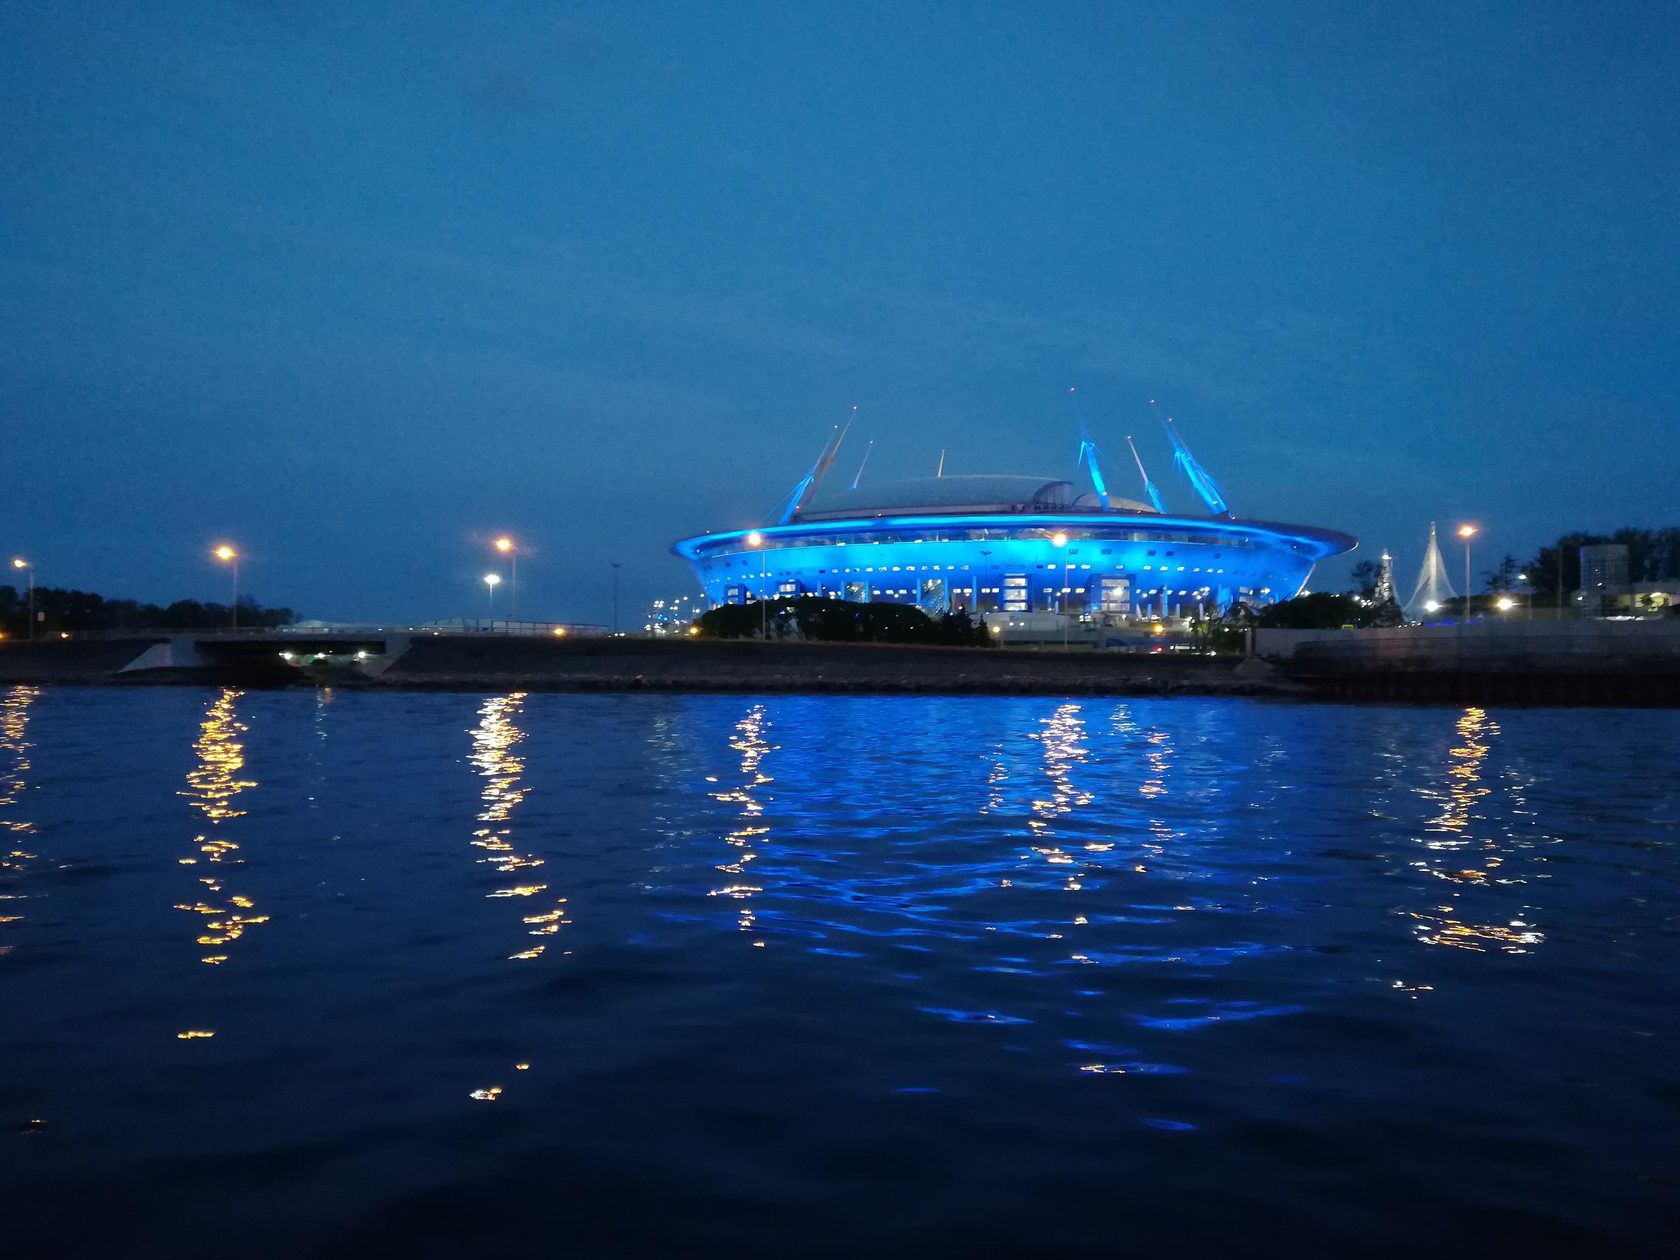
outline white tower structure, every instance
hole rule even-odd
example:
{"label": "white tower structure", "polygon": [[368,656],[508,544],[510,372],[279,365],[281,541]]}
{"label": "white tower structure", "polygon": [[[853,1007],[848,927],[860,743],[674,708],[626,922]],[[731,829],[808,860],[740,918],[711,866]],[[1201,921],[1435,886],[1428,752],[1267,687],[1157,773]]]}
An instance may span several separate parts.
{"label": "white tower structure", "polygon": [[1432,522],[1425,556],[1415,590],[1403,609],[1409,621],[1423,621],[1446,606],[1457,595],[1448,579],[1445,565],[1438,545],[1436,523]]}
{"label": "white tower structure", "polygon": [[1385,549],[1380,555],[1380,570],[1373,596],[1373,603],[1379,606],[1398,602],[1394,580],[1393,567],[1393,557]]}

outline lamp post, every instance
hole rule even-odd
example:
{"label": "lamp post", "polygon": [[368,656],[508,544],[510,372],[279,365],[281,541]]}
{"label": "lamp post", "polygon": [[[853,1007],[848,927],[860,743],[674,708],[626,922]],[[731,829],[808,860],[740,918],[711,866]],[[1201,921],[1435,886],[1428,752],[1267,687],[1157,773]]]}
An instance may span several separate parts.
{"label": "lamp post", "polygon": [[1518,573],[1517,580],[1524,585],[1524,594],[1525,620],[1531,620],[1532,614],[1532,589],[1529,585],[1526,573]]}
{"label": "lamp post", "polygon": [[767,552],[763,551],[764,537],[759,531],[755,530],[747,534],[745,541],[748,547],[758,549],[761,557],[761,583],[760,592],[761,614],[761,640],[768,640],[766,595],[767,579]]}
{"label": "lamp post", "polygon": [[493,544],[496,551],[507,556],[510,564],[509,577],[510,592],[509,599],[509,620],[517,620],[517,548],[511,537],[501,536],[496,539]]}
{"label": "lamp post", "polygon": [[[1066,607],[1068,591],[1068,565],[1067,556],[1064,550],[1064,582],[1058,599],[1058,610],[1062,621],[1064,652],[1068,650],[1068,624]],[[1063,532],[1058,531],[1051,537],[1052,544],[1058,548],[1065,548],[1069,537]]]}
{"label": "lamp post", "polygon": [[1465,597],[1464,622],[1468,622],[1470,618],[1471,584],[1471,558],[1470,539],[1479,531],[1475,525],[1463,524],[1456,531],[1459,537],[1464,541],[1465,557]]}
{"label": "lamp post", "polygon": [[230,628],[237,631],[239,554],[231,545],[221,544],[216,547],[212,554],[216,560],[230,565],[232,580],[232,601],[230,617]]}
{"label": "lamp post", "polygon": [[619,572],[622,562],[609,562],[612,569],[612,601],[613,605],[612,622],[612,632],[617,635],[619,627]]}
{"label": "lamp post", "polygon": [[487,588],[487,612],[493,631],[493,600],[495,587],[502,581],[500,573],[491,572],[484,575],[483,580]]}
{"label": "lamp post", "polygon": [[36,633],[35,599],[33,566],[29,561],[23,558],[14,557],[10,563],[15,570],[25,571],[27,575],[28,589],[28,639],[34,640]]}

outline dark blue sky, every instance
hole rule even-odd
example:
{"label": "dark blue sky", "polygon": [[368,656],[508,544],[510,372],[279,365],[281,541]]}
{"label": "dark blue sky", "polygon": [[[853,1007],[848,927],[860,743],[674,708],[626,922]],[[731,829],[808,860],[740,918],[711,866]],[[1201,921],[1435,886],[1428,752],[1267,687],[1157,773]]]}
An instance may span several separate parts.
{"label": "dark blue sky", "polygon": [[[1664,4],[800,5],[88,3],[0,11],[0,401],[5,469],[0,548],[34,557],[42,582],[147,598],[226,595],[207,546],[226,537],[245,549],[244,586],[258,598],[332,619],[477,614],[493,531],[525,539],[523,610],[552,618],[605,619],[612,559],[622,560],[625,603],[693,588],[666,545],[681,534],[753,521],[804,472],[835,420],[860,405],[844,475],[873,436],[873,475],[955,472],[1071,472],[1077,441],[1064,391],[1075,383],[1117,489],[1135,494],[1121,438],[1134,430],[1165,487],[1169,449],[1146,404],[1159,397],[1241,514],[1330,526],[1396,551],[1408,587],[1431,519],[1481,521],[1488,561],[1573,529],[1676,522],[1680,25]],[[1180,482],[1168,504],[1198,506]]]}

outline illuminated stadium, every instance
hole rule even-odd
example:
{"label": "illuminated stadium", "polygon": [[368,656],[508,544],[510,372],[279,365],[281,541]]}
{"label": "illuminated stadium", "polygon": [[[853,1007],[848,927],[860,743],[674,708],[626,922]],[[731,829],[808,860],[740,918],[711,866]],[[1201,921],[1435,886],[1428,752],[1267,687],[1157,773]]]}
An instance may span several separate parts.
{"label": "illuminated stadium", "polygon": [[1354,549],[1357,540],[1336,531],[1236,517],[1169,421],[1176,465],[1208,508],[1209,516],[1170,514],[1138,459],[1147,504],[1108,494],[1095,446],[1084,440],[1077,463],[1089,473],[1092,489],[1081,492],[1071,480],[1022,475],[952,475],[869,484],[859,476],[836,487],[827,477],[846,432],[838,428],[811,469],[759,528],[698,535],[673,544],[672,552],[688,561],[712,605],[803,595],[913,604],[932,614],[959,610],[982,614],[1053,613],[1104,624],[1218,612],[1241,602],[1256,608],[1300,593],[1319,560]]}

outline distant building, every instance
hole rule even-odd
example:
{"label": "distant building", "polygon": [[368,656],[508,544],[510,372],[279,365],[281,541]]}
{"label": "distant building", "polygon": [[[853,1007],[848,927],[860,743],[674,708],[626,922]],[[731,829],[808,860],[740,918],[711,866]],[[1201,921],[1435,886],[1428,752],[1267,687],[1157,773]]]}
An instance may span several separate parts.
{"label": "distant building", "polygon": [[1629,571],[1629,548],[1623,543],[1583,545],[1580,549],[1581,582],[1578,600],[1582,613],[1589,616],[1609,615],[1632,594]]}

